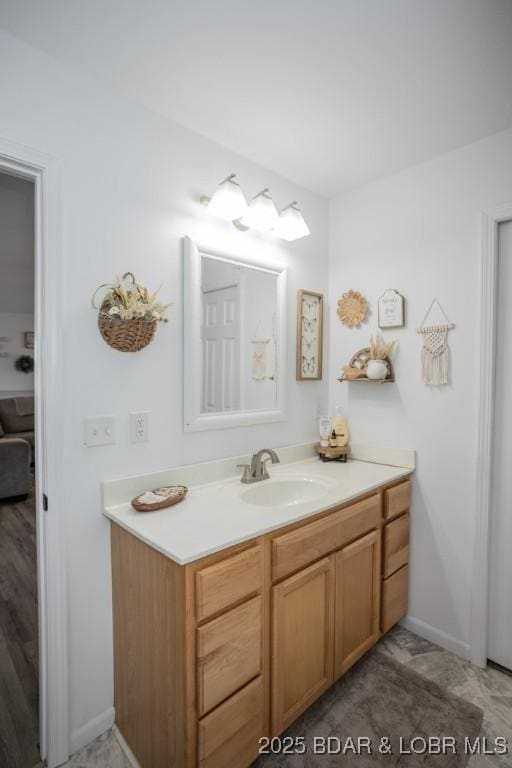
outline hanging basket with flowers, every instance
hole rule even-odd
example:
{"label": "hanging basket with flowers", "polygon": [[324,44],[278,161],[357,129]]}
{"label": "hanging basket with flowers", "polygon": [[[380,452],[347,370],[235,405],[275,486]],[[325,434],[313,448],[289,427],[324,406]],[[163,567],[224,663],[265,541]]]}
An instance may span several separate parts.
{"label": "hanging basket with flowers", "polygon": [[[102,284],[95,292],[92,298],[92,306],[98,310],[98,326],[103,339],[112,347],[123,352],[135,352],[144,348],[153,340],[158,322],[167,322],[166,311],[171,304],[164,305],[156,299],[159,289],[152,294],[142,285],[136,282],[135,277],[131,272],[127,272],[116,284]],[[96,303],[96,296],[101,289],[107,290],[98,309]]]}

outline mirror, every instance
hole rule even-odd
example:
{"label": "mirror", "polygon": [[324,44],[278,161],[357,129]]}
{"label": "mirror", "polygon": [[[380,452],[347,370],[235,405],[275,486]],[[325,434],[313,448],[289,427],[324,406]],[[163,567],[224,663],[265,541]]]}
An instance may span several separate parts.
{"label": "mirror", "polygon": [[285,310],[284,269],[246,262],[220,254],[214,254],[199,248],[187,237],[185,243],[185,314],[184,337],[185,379],[185,431],[192,431],[280,420],[284,418],[283,393]]}

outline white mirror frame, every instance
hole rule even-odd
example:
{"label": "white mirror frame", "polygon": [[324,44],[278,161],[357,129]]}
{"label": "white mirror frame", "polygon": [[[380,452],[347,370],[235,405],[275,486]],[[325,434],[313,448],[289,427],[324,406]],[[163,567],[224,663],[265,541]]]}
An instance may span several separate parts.
{"label": "white mirror frame", "polygon": [[[285,420],[286,372],[286,328],[287,324],[286,301],[287,296],[286,283],[286,268],[265,263],[251,262],[224,254],[215,253],[208,249],[200,248],[188,235],[184,240],[184,321],[183,344],[184,370],[184,432],[191,432],[244,426]],[[201,323],[201,256],[208,256],[228,261],[243,266],[268,270],[276,274],[278,289],[277,328],[276,381],[277,404],[275,409],[256,411],[251,410],[216,413],[201,413],[202,362]]]}

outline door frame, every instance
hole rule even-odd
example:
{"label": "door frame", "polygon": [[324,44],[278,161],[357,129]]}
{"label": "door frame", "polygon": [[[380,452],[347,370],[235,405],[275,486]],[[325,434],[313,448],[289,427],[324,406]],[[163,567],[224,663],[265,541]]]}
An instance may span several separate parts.
{"label": "door frame", "polygon": [[[60,207],[60,169],[56,159],[33,149],[0,137],[0,171],[31,180],[34,185],[34,257],[35,279],[34,313],[35,403],[36,501],[40,710],[39,726],[41,758],[47,761],[48,768],[54,768],[69,758],[68,632],[65,527],[61,490],[64,463],[61,425],[63,384]],[[43,510],[43,494],[48,498],[48,510]]]}
{"label": "door frame", "polygon": [[500,224],[512,219],[512,203],[508,203],[482,215],[482,237],[480,267],[480,335],[478,435],[476,477],[476,519],[471,601],[471,661],[481,667],[487,666],[488,628],[489,553],[492,497],[493,436],[497,323],[497,305],[498,241],[498,228]]}

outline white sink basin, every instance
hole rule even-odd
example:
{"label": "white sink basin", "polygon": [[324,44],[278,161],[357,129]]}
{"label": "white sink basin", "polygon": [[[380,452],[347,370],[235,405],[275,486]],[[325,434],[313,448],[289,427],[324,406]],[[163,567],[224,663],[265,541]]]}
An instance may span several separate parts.
{"label": "white sink basin", "polygon": [[241,499],[248,504],[266,507],[286,507],[316,500],[329,493],[330,488],[328,484],[315,479],[298,477],[296,478],[280,478],[263,480],[241,493]]}

